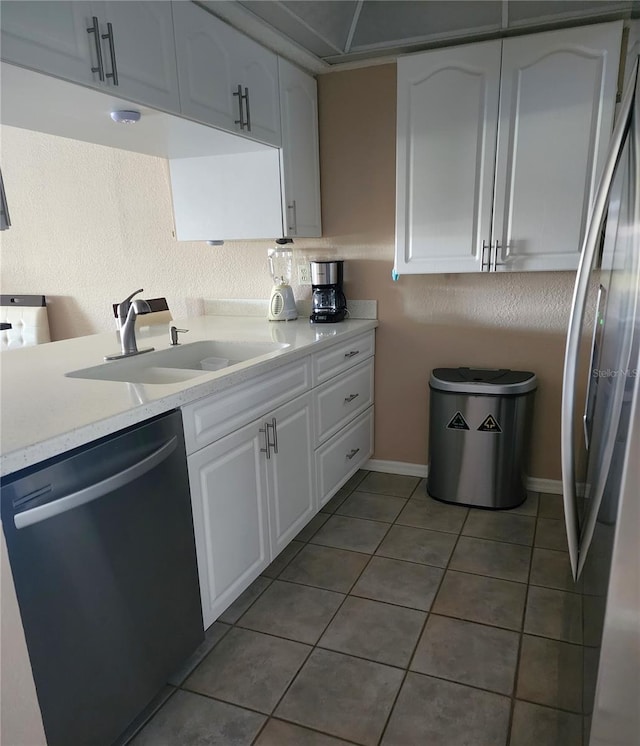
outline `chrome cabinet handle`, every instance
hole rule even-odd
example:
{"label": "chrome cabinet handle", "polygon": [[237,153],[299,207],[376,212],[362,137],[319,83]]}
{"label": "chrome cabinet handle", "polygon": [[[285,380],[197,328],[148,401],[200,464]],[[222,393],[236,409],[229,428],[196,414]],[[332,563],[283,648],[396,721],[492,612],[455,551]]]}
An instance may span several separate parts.
{"label": "chrome cabinet handle", "polygon": [[296,201],[292,200],[291,204],[287,204],[287,209],[291,211],[293,225],[288,225],[288,230],[295,234],[297,231],[297,222]]}
{"label": "chrome cabinet handle", "polygon": [[249,92],[247,87],[245,87],[244,99],[245,99],[246,124],[246,127],[249,132],[251,132],[251,118],[250,113],[249,96]]}
{"label": "chrome cabinet handle", "polygon": [[271,427],[273,431],[273,443],[271,443],[275,454],[278,454],[278,448],[277,427],[276,418],[272,418],[271,424],[266,424],[267,431]]}
{"label": "chrome cabinet handle", "polygon": [[113,29],[112,25],[109,21],[107,24],[107,33],[102,35],[102,39],[108,39],[109,45],[111,63],[112,73],[106,73],[106,78],[112,78],[114,86],[119,86],[116,60]]}
{"label": "chrome cabinet handle", "polygon": [[500,245],[498,241],[496,239],[495,243],[495,247],[492,254],[493,258],[493,265],[492,269],[489,270],[495,272],[497,271],[498,259],[498,253],[500,249]]}
{"label": "chrome cabinet handle", "polygon": [[[491,256],[491,244],[483,240],[481,248],[481,271],[485,271],[485,266],[488,272],[490,268]],[[485,261],[485,255],[488,248],[489,252],[489,262]]]}
{"label": "chrome cabinet handle", "polygon": [[353,350],[349,352],[344,354],[345,359],[346,358],[350,358],[358,354],[359,354],[360,351],[358,350]]}
{"label": "chrome cabinet handle", "polygon": [[93,25],[87,28],[87,32],[90,34],[94,33],[94,38],[97,61],[97,67],[91,67],[91,73],[98,73],[100,82],[104,82],[105,78],[103,60],[100,39],[98,20],[98,18],[93,15],[92,20]]}
{"label": "chrome cabinet handle", "polygon": [[121,471],[94,484],[46,504],[35,507],[15,515],[14,522],[17,529],[21,529],[58,515],[98,499],[127,485],[145,474],[170,456],[176,448],[178,443],[178,437],[174,436],[146,457]]}
{"label": "chrome cabinet handle", "polygon": [[352,394],[345,398],[344,401],[345,403],[349,403],[351,402],[359,396],[359,393],[354,393],[356,394]]}
{"label": "chrome cabinet handle", "polygon": [[266,458],[269,459],[271,458],[271,454],[270,450],[271,444],[269,440],[268,430],[269,426],[268,424],[265,424],[265,427],[259,429],[259,432],[265,434],[265,448],[260,448],[260,452],[266,453]]}
{"label": "chrome cabinet handle", "polygon": [[347,455],[346,453],[346,458],[351,461],[360,450],[359,448],[355,448],[357,449],[352,449]]}
{"label": "chrome cabinet handle", "polygon": [[[248,99],[248,88],[245,87],[245,91],[243,95],[242,91],[242,87],[239,83],[235,92],[231,95],[238,97],[239,119],[234,120],[234,123],[239,125],[240,128],[243,132],[246,128],[249,132],[251,130],[250,123],[250,119]],[[244,103],[244,109],[246,110],[247,116],[246,121],[243,115],[243,101]]]}
{"label": "chrome cabinet handle", "polygon": [[245,125],[243,117],[243,110],[242,99],[243,101],[242,93],[242,89],[241,85],[238,85],[236,91],[234,91],[232,95],[235,97],[238,96],[239,119],[234,120],[234,123],[239,125],[241,130],[244,130]]}
{"label": "chrome cabinet handle", "polygon": [[592,267],[598,249],[601,224],[607,208],[615,171],[622,153],[622,144],[631,126],[639,63],[637,59],[618,113],[618,118],[610,140],[609,152],[602,170],[583,244],[576,278],[566,343],[562,390],[561,425],[561,458],[565,520],[571,566],[574,579],[579,578],[579,533],[576,506],[576,483],[573,429],[575,410],[575,392],[577,377],[579,348]]}

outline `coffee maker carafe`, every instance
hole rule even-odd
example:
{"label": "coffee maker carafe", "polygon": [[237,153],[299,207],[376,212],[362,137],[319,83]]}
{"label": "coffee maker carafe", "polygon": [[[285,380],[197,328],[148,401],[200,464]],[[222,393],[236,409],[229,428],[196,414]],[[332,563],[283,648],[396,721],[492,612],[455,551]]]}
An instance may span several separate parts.
{"label": "coffee maker carafe", "polygon": [[310,262],[312,290],[312,312],[310,318],[311,323],[333,323],[341,321],[345,318],[347,311],[346,299],[342,290],[343,274],[343,260],[336,260],[328,261],[318,260]]}

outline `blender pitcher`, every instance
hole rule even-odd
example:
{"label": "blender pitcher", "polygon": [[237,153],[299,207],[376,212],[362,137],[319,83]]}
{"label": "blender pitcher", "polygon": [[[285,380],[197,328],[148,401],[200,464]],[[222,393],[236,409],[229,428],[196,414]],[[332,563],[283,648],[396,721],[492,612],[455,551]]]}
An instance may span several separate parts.
{"label": "blender pitcher", "polygon": [[269,250],[268,257],[269,270],[273,280],[273,285],[269,302],[268,321],[292,320],[298,317],[297,309],[293,291],[290,285],[293,262],[293,253],[291,249],[279,245]]}

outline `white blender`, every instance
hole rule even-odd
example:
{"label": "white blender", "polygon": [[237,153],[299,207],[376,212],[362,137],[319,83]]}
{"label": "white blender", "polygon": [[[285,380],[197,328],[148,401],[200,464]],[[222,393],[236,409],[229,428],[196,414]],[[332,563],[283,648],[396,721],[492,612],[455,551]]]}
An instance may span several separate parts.
{"label": "white blender", "polygon": [[269,269],[274,283],[269,303],[268,320],[272,321],[291,320],[297,319],[298,315],[294,295],[290,283],[292,274],[293,254],[291,249],[285,247],[286,243],[291,243],[291,239],[276,239],[277,246],[269,250],[268,255]]}

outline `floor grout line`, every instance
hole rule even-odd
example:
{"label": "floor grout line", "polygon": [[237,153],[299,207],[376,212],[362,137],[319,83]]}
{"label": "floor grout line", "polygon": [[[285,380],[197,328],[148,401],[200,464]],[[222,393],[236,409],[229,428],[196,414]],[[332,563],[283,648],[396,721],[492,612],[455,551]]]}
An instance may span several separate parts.
{"label": "floor grout line", "polygon": [[507,731],[507,744],[511,742],[514,715],[517,699],[517,694],[523,641],[524,637],[524,628],[530,583],[531,572],[532,568],[536,534],[538,526],[538,517],[540,506],[540,493],[535,493],[538,497],[536,512],[534,519],[534,531],[531,544],[529,562],[529,568],[527,576],[527,592],[525,598],[525,603],[523,608],[516,660],[511,697],[510,710]]}

